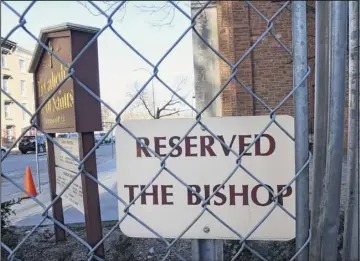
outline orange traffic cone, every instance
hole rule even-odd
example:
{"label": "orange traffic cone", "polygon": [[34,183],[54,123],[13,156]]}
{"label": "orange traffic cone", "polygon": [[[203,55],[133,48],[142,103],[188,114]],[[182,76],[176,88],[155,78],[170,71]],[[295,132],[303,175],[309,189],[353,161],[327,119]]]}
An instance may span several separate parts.
{"label": "orange traffic cone", "polygon": [[[25,172],[24,189],[28,193],[32,196],[37,196],[37,194],[33,179],[31,170],[29,166],[27,166]],[[29,198],[29,196],[25,193],[24,192],[24,197],[27,198]]]}

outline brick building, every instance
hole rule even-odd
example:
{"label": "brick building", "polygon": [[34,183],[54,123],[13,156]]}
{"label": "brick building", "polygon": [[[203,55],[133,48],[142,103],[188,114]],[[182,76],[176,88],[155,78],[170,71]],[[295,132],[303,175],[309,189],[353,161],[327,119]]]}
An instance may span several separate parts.
{"label": "brick building", "polygon": [[[226,59],[234,65],[267,29],[267,22],[251,7],[245,1],[213,1],[205,10],[202,15],[197,18],[196,28],[201,36],[205,39]],[[274,37],[268,34],[244,60],[239,66],[236,76],[241,82],[249,88],[271,108],[275,108],[293,88],[293,72],[291,55],[276,41]],[[203,107],[227,81],[232,73],[231,67],[222,60],[193,33],[194,64],[195,70],[196,101],[198,108]],[[206,113],[210,116],[269,115],[269,110],[251,95],[237,82],[232,80],[215,103]],[[308,79],[309,109],[309,131],[313,132],[314,122],[314,96],[315,42],[315,2],[308,2],[307,15],[308,53],[308,64],[312,70]],[[273,32],[288,49],[292,51],[292,22],[291,3],[274,20]],[[274,15],[285,2],[279,1],[250,1],[256,9],[269,19]],[[278,109],[277,114],[293,115],[294,111],[293,97],[291,97]],[[201,2],[192,4],[193,15],[201,6]],[[345,113],[345,135],[347,135],[347,107]],[[346,105],[348,99],[346,94]]]}

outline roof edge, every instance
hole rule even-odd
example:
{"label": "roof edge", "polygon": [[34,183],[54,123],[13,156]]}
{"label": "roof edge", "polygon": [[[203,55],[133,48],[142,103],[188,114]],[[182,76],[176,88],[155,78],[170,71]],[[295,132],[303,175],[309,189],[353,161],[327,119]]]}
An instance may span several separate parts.
{"label": "roof edge", "polygon": [[6,39],[6,42],[5,40],[2,36],[1,39],[1,53],[8,54],[6,53],[12,52],[16,49],[17,45],[17,43],[13,41]]}
{"label": "roof edge", "polygon": [[62,23],[64,24],[60,24],[43,28],[40,33],[40,35],[52,32],[56,32],[70,29],[71,30],[79,31],[84,32],[92,33],[96,33],[101,30],[98,28],[83,25],[71,23]]}
{"label": "roof edge", "polygon": [[33,55],[33,52],[23,47],[18,45],[15,50],[16,52],[18,50],[27,54],[32,55]]}
{"label": "roof edge", "polygon": [[[208,3],[210,1],[192,1],[191,4],[191,8],[198,9],[202,8],[202,7]],[[211,1],[207,6],[205,9],[210,8],[216,7],[216,1]]]}
{"label": "roof edge", "polygon": [[[94,34],[98,33],[101,30],[98,28],[87,26],[71,23],[62,23],[64,24],[53,25],[55,26],[46,27],[42,29],[41,30],[38,38],[40,42],[44,43],[47,41],[49,33],[53,33],[62,31],[69,30]],[[39,62],[40,58],[45,50],[39,43],[37,43],[35,49],[34,54],[30,63],[29,69],[28,72],[30,73],[34,73],[37,66]]]}

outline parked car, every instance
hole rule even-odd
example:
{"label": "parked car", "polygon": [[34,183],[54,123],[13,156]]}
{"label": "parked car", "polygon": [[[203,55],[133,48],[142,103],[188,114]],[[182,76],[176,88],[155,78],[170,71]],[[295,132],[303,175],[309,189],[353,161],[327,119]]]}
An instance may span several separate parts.
{"label": "parked car", "polygon": [[69,136],[69,138],[74,139],[78,139],[79,137],[78,133],[70,133]]}
{"label": "parked car", "polygon": [[6,151],[7,153],[7,148],[6,148],[2,146],[1,147],[1,158],[4,154],[5,156]]}
{"label": "parked car", "polygon": [[[107,134],[105,133],[96,133],[94,134],[95,142],[97,143]],[[112,143],[112,138],[110,133],[102,142],[101,144],[108,144]]]}
{"label": "parked car", "polygon": [[101,140],[102,136],[101,138],[100,134],[96,133],[94,135],[95,143],[97,143]]}
{"label": "parked car", "polygon": [[[110,133],[104,140],[103,143],[106,144],[111,144],[112,142],[112,138]],[[107,133],[100,133],[101,138],[103,138],[106,134]]]}
{"label": "parked car", "polygon": [[[22,154],[25,154],[31,151],[35,152],[36,150],[36,141],[35,136],[24,136],[21,140],[19,144],[19,149]],[[41,136],[37,136],[38,152],[38,153],[42,153],[46,152],[46,143],[45,138]]]}
{"label": "parked car", "polygon": [[69,136],[69,134],[67,133],[59,133],[61,134],[57,134],[56,137],[57,138],[68,138]]}
{"label": "parked car", "polygon": [[79,137],[78,134],[79,133],[60,133],[59,135],[58,133],[56,137],[59,138],[68,138],[77,139]]}

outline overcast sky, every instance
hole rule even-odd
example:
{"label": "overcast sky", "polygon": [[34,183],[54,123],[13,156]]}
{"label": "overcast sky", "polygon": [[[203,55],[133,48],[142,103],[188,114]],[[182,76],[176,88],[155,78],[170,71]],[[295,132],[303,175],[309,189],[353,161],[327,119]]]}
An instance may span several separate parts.
{"label": "overcast sky", "polygon": [[[119,34],[130,43],[153,64],[157,63],[189,26],[190,20],[178,11],[173,15],[173,9],[165,9],[157,13],[144,12],[145,8],[140,8],[141,5],[157,7],[163,6],[165,2],[141,2],[133,1],[126,4],[126,14],[123,9],[115,15],[113,24]],[[144,70],[133,71],[142,67],[152,72],[152,68],[123,43],[109,28],[98,38],[101,97],[117,110],[121,109],[129,98],[126,94],[131,90],[135,82],[145,83],[150,75]],[[101,15],[93,15],[90,11],[97,14],[97,11],[87,3],[88,9],[76,1],[38,1],[25,16],[27,28],[38,38],[41,28],[68,22],[101,28],[106,25],[107,19]],[[193,78],[192,38],[190,30],[175,48],[159,66],[159,77],[173,87],[183,78],[188,78],[184,87],[184,92],[194,93]],[[2,3],[1,10],[1,36],[5,37],[11,29],[18,24],[19,18]],[[20,46],[33,51],[37,43],[21,28],[10,36],[9,40],[16,41]],[[160,104],[171,94],[158,82],[154,82],[156,103]],[[21,14],[31,2],[25,1],[12,1],[8,3]],[[166,25],[161,27],[153,26],[166,16],[165,23],[173,19],[171,25]],[[178,5],[187,13],[191,13],[188,2],[182,2]],[[100,2],[97,2],[104,10],[106,6]],[[188,101],[191,102],[191,94]]]}

